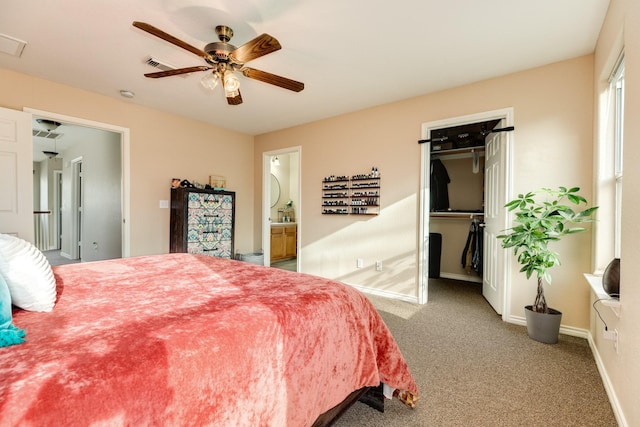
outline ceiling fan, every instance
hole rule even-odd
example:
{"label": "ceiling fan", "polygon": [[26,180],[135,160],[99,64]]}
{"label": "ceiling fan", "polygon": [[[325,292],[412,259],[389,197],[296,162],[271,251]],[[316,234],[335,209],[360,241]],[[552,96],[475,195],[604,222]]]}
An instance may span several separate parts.
{"label": "ceiling fan", "polygon": [[203,51],[147,23],[134,21],[133,26],[138,28],[203,58],[208,65],[196,66],[144,74],[149,78],[158,78],[203,71],[213,70],[202,78],[201,82],[204,87],[213,90],[221,81],[228,104],[237,105],[243,103],[239,88],[240,83],[234,72],[238,71],[246,77],[284,88],[298,93],[304,89],[304,83],[245,66],[246,63],[252,60],[281,49],[280,43],[273,37],[267,34],[262,34],[237,48],[229,42],[233,35],[233,29],[222,25],[216,27],[215,31],[220,41],[207,44]]}

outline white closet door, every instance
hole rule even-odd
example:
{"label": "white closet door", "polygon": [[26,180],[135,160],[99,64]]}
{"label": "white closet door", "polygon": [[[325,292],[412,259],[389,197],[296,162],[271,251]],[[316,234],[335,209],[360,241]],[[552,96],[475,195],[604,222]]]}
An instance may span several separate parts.
{"label": "white closet door", "polygon": [[9,109],[0,108],[0,233],[14,234],[21,238],[34,243],[33,197],[33,176],[31,128],[31,114]]}
{"label": "white closet door", "polygon": [[484,219],[485,223],[483,252],[483,295],[496,312],[501,315],[504,307],[504,281],[500,276],[505,267],[500,244],[496,236],[501,234],[506,214],[505,204],[506,190],[504,167],[504,161],[506,146],[506,137],[504,132],[489,134],[486,139],[485,160],[485,212]]}

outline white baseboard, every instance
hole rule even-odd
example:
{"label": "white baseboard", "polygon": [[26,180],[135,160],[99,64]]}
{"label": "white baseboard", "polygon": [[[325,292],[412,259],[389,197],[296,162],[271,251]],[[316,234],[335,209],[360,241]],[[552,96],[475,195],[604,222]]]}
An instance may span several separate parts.
{"label": "white baseboard", "polygon": [[584,329],[561,325],[560,329],[560,333],[565,335],[574,336],[579,338],[588,339],[589,335],[589,331]]}
{"label": "white baseboard", "polygon": [[[578,337],[584,339],[588,339],[589,331],[584,329],[561,325],[559,333],[561,334]],[[505,320],[509,323],[515,324],[523,326],[526,326],[526,319],[521,316],[513,316],[513,315]]]}
{"label": "white baseboard", "polygon": [[418,304],[418,298],[406,295],[393,292],[376,289],[365,287],[356,284],[346,283],[349,285],[363,293],[378,296],[387,298],[411,303]]}
{"label": "white baseboard", "polygon": [[596,346],[590,331],[587,331],[588,335],[588,342],[592,351],[596,364],[598,370],[603,382],[604,387],[608,397],[617,422],[620,427],[628,427],[628,424],[624,415],[618,399],[601,357]]}

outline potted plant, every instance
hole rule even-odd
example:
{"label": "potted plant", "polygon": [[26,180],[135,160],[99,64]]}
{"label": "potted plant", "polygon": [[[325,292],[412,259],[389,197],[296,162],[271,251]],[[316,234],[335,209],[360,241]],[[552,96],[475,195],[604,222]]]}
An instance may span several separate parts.
{"label": "potted plant", "polygon": [[525,273],[528,280],[535,272],[537,279],[537,294],[533,305],[525,307],[528,334],[533,339],[547,343],[557,343],[562,313],[548,306],[544,294],[543,280],[551,284],[550,268],[560,264],[559,255],[549,248],[549,243],[560,240],[563,236],[584,231],[585,227],[573,226],[577,224],[592,221],[592,216],[597,207],[578,208],[582,204],[587,204],[587,200],[579,194],[579,187],[567,188],[559,186],[558,190],[544,188],[524,194],[519,194],[517,198],[504,205],[510,211],[515,211],[515,226],[507,230],[508,233],[497,236],[502,242],[502,248],[512,248],[521,267],[520,272]]}

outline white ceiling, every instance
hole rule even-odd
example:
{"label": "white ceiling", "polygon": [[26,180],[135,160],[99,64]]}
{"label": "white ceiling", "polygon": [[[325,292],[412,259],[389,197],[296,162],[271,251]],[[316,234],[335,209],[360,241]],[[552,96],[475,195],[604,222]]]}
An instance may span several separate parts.
{"label": "white ceiling", "polygon": [[[593,51],[608,6],[609,0],[398,0],[394,1],[304,0],[2,0],[0,7],[0,33],[28,42],[20,58],[0,52],[0,66],[120,99],[119,90],[126,89],[136,93],[133,102],[253,135],[288,127],[588,54]],[[239,46],[262,33],[268,33],[279,40],[283,49],[247,63],[252,67],[304,82],[306,88],[299,94],[240,76],[244,104],[229,106],[220,87],[209,93],[198,83],[202,73],[156,79],[144,78],[143,73],[157,71],[144,63],[151,56],[180,68],[205,64],[203,59],[133,27],[133,20],[146,22],[198,48],[217,39],[213,28],[221,24],[232,27],[235,34],[230,43]]]}

